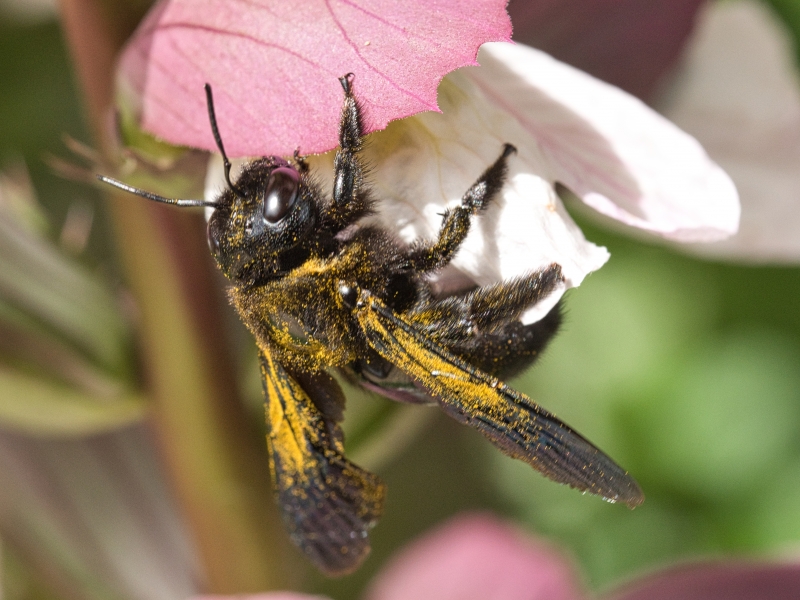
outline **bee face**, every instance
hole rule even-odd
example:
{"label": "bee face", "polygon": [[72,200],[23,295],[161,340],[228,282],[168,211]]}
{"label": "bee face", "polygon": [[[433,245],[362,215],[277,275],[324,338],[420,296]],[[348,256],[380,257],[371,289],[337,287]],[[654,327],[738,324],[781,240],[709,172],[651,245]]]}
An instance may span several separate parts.
{"label": "bee face", "polygon": [[305,180],[305,176],[293,165],[281,158],[273,156],[254,161],[245,166],[240,176],[235,190],[226,190],[217,202],[218,206],[209,220],[207,233],[210,250],[221,270],[232,281],[246,283],[257,270],[262,277],[279,268],[281,258],[307,239],[317,220],[315,193]]}

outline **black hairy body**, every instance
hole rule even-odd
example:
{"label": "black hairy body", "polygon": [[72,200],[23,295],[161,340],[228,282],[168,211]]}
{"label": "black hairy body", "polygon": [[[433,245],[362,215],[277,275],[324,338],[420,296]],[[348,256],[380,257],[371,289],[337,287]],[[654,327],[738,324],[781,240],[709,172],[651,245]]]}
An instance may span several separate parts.
{"label": "black hairy body", "polygon": [[245,165],[235,184],[217,131],[210,91],[207,87],[212,129],[226,164],[227,188],[215,202],[166,199],[104,178],[100,179],[151,199],[181,205],[209,205],[215,208],[208,225],[209,245],[220,268],[232,283],[228,297],[253,335],[259,349],[266,404],[267,438],[277,498],[292,539],[321,570],[334,575],[354,570],[369,552],[368,532],[382,513],[385,487],[377,477],[346,460],[339,423],[344,409],[343,393],[328,371],[336,368],[368,388],[401,401],[437,403],[453,418],[475,427],[505,453],[525,461],[551,479],[634,507],[644,499],[635,481],[613,461],[561,421],[501,381],[530,366],[560,326],[558,306],[538,323],[522,325],[520,315],[553,291],[562,282],[561,268],[555,264],[520,278],[444,298],[434,297],[427,277],[450,262],[467,235],[471,222],[501,190],[514,149],[509,143],[466,192],[458,206],[444,213],[438,238],[408,246],[398,242],[391,231],[359,222],[375,208],[359,158],[362,142],[361,110],[351,90],[351,75],[340,79],[345,95],[339,131],[340,147],[335,159],[335,182],[329,198],[317,186],[304,160],[296,154],[293,162],[268,156]]}

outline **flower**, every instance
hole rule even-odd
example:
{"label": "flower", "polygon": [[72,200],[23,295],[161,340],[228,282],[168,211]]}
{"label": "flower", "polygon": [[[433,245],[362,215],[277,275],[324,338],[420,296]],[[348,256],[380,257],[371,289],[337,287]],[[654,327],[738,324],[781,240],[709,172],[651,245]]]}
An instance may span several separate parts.
{"label": "flower", "polygon": [[[494,160],[503,143],[510,142],[518,148],[501,200],[487,211],[451,264],[479,285],[517,276],[557,261],[562,267],[568,287],[579,286],[585,275],[601,266],[607,259],[607,251],[588,242],[566,212],[555,190],[560,186],[569,189],[597,212],[625,224],[677,241],[709,241],[723,238],[736,231],[739,211],[736,190],[727,175],[709,159],[698,143],[632,96],[521,44],[485,44],[479,55],[480,68],[465,69],[448,75],[440,86],[439,103],[443,113],[424,113],[391,124],[384,133],[373,135],[365,152],[378,198],[384,199],[379,215],[384,226],[394,229],[407,241],[434,236],[440,224],[442,207],[455,205],[476,175]],[[555,294],[525,316],[531,322],[544,315],[561,294]]]}
{"label": "flower", "polygon": [[[625,93],[523,45],[485,44],[478,57],[481,67],[463,69],[446,76],[439,88],[438,109],[391,122],[385,131],[372,135],[364,155],[372,168],[370,179],[381,202],[378,219],[407,242],[436,235],[444,208],[458,202],[480,172],[496,158],[503,143],[512,143],[519,149],[501,199],[486,212],[441,280],[442,287],[488,283],[517,276],[555,262],[562,266],[566,286],[523,316],[530,323],[546,314],[566,288],[579,285],[586,275],[604,265],[609,253],[587,241],[565,210],[556,190],[569,190],[605,218],[681,242],[707,242],[722,239],[737,231],[739,215],[738,195],[731,181],[694,140],[639,101]],[[142,57],[154,51],[163,35],[177,47],[199,47],[201,39],[228,56],[238,55],[231,39],[242,35],[238,25],[215,25],[215,33],[226,27],[228,36],[200,34],[187,27],[181,39],[173,39],[176,24],[160,25],[158,15],[146,22],[121,60],[123,89],[138,90],[139,98],[132,102],[145,112],[145,125],[167,136],[175,125],[173,117],[147,116],[147,106],[159,107],[167,97],[187,91],[182,76],[172,88],[157,64],[145,73]],[[330,136],[315,129],[320,116],[314,113],[310,125],[297,116],[297,108],[267,90],[254,110],[244,87],[235,82],[225,94],[237,110],[218,107],[218,120],[238,149],[256,150],[259,145],[237,145],[240,130],[265,140],[275,137],[262,117],[247,122],[242,113],[267,115],[268,122],[292,123],[296,142],[265,142],[260,153],[289,153],[299,145],[301,152],[330,148]],[[376,96],[370,82],[373,72],[367,69],[363,87],[357,70],[355,88],[373,130],[384,126],[391,96]],[[329,89],[316,73],[284,73],[292,90]],[[311,163],[330,185],[332,156],[312,157]],[[331,105],[325,131],[334,130],[339,100],[327,94],[316,101]],[[409,60],[420,60],[410,47],[375,44],[374,52],[405,52]],[[259,68],[247,55],[227,71],[259,72]],[[212,197],[221,186],[219,166],[207,186]],[[406,116],[408,109],[395,107],[392,118]],[[203,145],[210,149],[210,134],[205,131]],[[257,11],[253,19],[268,18]],[[157,83],[145,85],[151,75]]]}
{"label": "flower", "polygon": [[510,0],[508,8],[514,27],[514,39],[544,51],[558,59],[649,102],[663,85],[663,80],[680,57],[687,39],[693,30],[697,11],[707,4],[706,0],[674,0],[668,4],[654,3],[647,0],[596,0],[588,4],[582,0]]}
{"label": "flower", "polygon": [[556,57],[649,101],[663,114],[701,142],[713,160],[719,163],[734,180],[741,197],[743,215],[738,233],[718,242],[680,246],[685,250],[710,258],[758,263],[791,264],[798,260],[797,214],[796,205],[800,100],[795,52],[796,42],[789,27],[794,15],[784,4],[743,0],[732,2],[704,2],[700,0],[683,0],[665,5],[632,0],[610,3],[599,1],[578,10],[574,1],[541,0],[509,4],[516,39],[553,53]]}
{"label": "flower", "polygon": [[[468,513],[457,516],[414,541],[395,555],[371,583],[364,594],[364,600],[550,600],[578,600],[592,597],[585,591],[575,567],[563,553],[551,543],[530,535],[488,513]],[[629,582],[600,596],[607,600],[758,600],[766,597],[772,600],[790,600],[800,595],[800,563],[765,563],[715,560],[695,562],[668,568]],[[274,593],[249,596],[199,596],[194,600],[310,600],[319,598],[301,594]]]}
{"label": "flower", "polygon": [[674,77],[674,83],[659,104],[665,115],[696,136],[732,177],[741,195],[743,215],[740,231],[731,238],[706,245],[693,246],[692,250],[706,256],[751,262],[796,263],[800,258],[800,203],[800,176],[797,167],[800,156],[800,90],[793,45],[786,27],[764,3],[747,0],[710,4],[702,14],[684,60]]}
{"label": "flower", "polygon": [[401,600],[407,598],[422,600],[487,600],[492,599],[517,600],[576,600],[582,596],[582,588],[572,563],[550,544],[527,535],[487,513],[465,513],[457,516],[413,541],[394,556],[370,584],[364,596],[366,600]]}
{"label": "flower", "polygon": [[443,75],[461,66],[475,64],[475,55],[482,42],[510,40],[511,26],[503,0],[471,0],[468,10],[457,0],[439,0],[398,4],[391,1],[313,0],[302,3],[289,3],[278,0],[255,0],[234,6],[224,0],[162,0],[148,15],[129,42],[119,63],[119,86],[124,102],[131,102],[145,129],[172,143],[217,150],[207,122],[203,84],[212,84],[223,132],[230,156],[290,155],[299,146],[306,153],[324,152],[338,145],[337,130],[341,91],[337,78],[350,71],[357,75],[361,101],[369,114],[368,130],[383,129],[389,121],[436,108],[436,88]]}

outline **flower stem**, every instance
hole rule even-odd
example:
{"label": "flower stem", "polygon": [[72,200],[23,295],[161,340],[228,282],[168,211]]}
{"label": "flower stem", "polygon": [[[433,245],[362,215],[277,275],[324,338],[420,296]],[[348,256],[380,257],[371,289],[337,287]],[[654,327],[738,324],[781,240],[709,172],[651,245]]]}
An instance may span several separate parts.
{"label": "flower stem", "polygon": [[[272,589],[286,584],[291,556],[269,488],[265,448],[248,424],[238,392],[230,357],[226,354],[217,286],[214,282],[200,215],[169,209],[127,196],[112,197],[110,207],[123,266],[140,311],[139,336],[149,393],[154,403],[152,414],[167,472],[200,555],[210,593],[243,593]],[[106,119],[113,95],[113,61],[128,32],[100,0],[60,0],[63,25],[84,94],[89,123],[106,160],[112,162]]]}
{"label": "flower stem", "polygon": [[197,542],[212,593],[251,592],[273,588],[284,582],[286,541],[268,485],[269,473],[265,450],[246,420],[224,344],[224,336],[215,305],[214,283],[208,268],[209,260],[200,216],[194,218],[124,196],[116,199],[113,217],[129,280],[141,307],[141,341],[147,365],[148,382],[155,404],[153,415],[170,476]]}

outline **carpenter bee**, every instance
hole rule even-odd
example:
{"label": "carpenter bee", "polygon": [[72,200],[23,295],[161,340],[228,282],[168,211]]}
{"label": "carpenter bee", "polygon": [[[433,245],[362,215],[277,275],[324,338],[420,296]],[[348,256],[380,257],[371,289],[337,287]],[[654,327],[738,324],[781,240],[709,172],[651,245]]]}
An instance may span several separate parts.
{"label": "carpenter bee", "polygon": [[232,284],[227,294],[258,345],[266,408],[267,440],[274,486],[287,528],[295,544],[325,573],[337,575],[354,571],[370,551],[368,533],[382,513],[386,487],[379,478],[346,459],[340,425],[345,397],[329,371],[337,368],[366,387],[398,400],[436,404],[458,421],[475,427],[503,452],[528,463],[551,480],[634,507],[644,500],[636,481],[586,439],[527,397],[501,382],[531,364],[557,330],[561,318],[557,307],[538,323],[522,325],[520,315],[551,292],[563,279],[557,263],[523,277],[443,298],[435,297],[427,276],[448,264],[468,233],[472,219],[487,207],[503,186],[514,147],[507,143],[497,158],[465,193],[459,206],[445,212],[437,239],[404,246],[391,232],[362,221],[375,207],[359,156],[362,145],[362,111],[353,93],[352,73],[339,79],[344,92],[332,194],[329,199],[316,185],[306,161],[296,152],[291,162],[274,155],[245,164],[235,184],[217,126],[210,85],[205,87],[211,129],[224,162],[227,188],[214,202],[165,198],[99,175],[100,180],[148,199],[180,206],[205,206],[214,208],[208,224],[208,243],[219,267]]}

